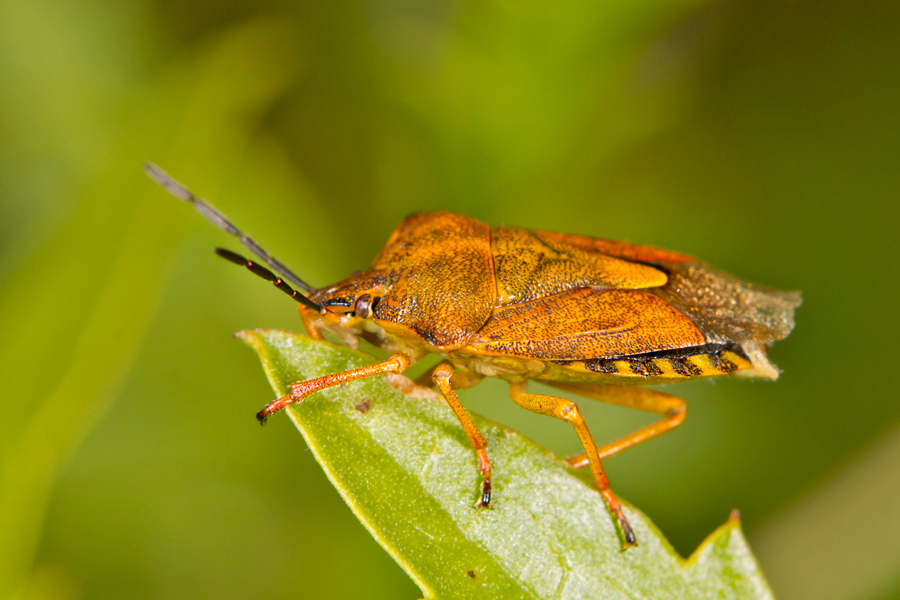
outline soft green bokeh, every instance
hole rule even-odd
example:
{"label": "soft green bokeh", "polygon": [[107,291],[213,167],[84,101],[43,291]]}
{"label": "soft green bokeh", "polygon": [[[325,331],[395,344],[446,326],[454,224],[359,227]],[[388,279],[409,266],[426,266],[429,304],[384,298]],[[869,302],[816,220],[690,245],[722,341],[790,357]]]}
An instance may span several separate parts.
{"label": "soft green bokeh", "polygon": [[[684,555],[737,508],[777,597],[882,599],[900,596],[900,517],[888,509],[900,488],[894,442],[900,423],[891,347],[898,336],[896,233],[900,224],[900,13],[895,2],[570,2],[561,7],[519,2],[149,2],[0,0],[0,307],[2,398],[0,425],[0,597],[41,598],[351,597],[415,598],[416,588],[349,513],[285,418],[259,429],[251,415],[272,397],[254,357],[229,333],[252,327],[300,328],[291,302],[262,282],[212,256],[211,247],[237,245],[148,182],[139,165],[151,159],[214,202],[267,248],[316,285],[336,280],[368,264],[398,220],[413,210],[444,208],[484,220],[649,243],[689,253],[751,280],[805,292],[794,334],[771,351],[785,375],[776,383],[698,382],[671,388],[690,402],[690,416],[681,430],[607,462],[614,490],[647,513]],[[460,395],[467,406],[563,454],[578,449],[570,428],[512,406],[503,383],[488,381]],[[596,438],[610,439],[648,421],[647,416],[583,401]]]}

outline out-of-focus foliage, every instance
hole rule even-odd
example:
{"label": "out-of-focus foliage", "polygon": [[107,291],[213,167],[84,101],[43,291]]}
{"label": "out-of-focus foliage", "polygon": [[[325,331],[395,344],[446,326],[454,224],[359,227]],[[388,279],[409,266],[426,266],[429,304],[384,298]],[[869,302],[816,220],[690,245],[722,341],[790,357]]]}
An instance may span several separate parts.
{"label": "out-of-focus foliage", "polygon": [[[736,507],[778,598],[887,598],[900,593],[900,521],[884,502],[900,491],[895,435],[900,425],[891,346],[900,333],[896,308],[900,117],[900,10],[895,2],[572,2],[563,7],[518,2],[147,2],[8,0],[0,2],[0,359],[3,388],[0,424],[0,595],[24,598],[415,597],[417,590],[343,505],[285,418],[258,429],[251,415],[272,396],[251,355],[227,335],[249,327],[300,328],[289,300],[209,252],[231,241],[145,179],[139,165],[151,159],[215,203],[280,258],[317,285],[336,280],[367,264],[398,220],[413,210],[444,208],[484,220],[649,243],[692,254],[748,279],[805,292],[795,334],[771,350],[785,374],[776,384],[730,381],[679,385],[692,410],[682,429],[607,462],[614,490],[647,513],[684,555]],[[513,407],[501,382],[488,381],[461,394],[465,405],[563,454],[578,449],[570,428]],[[609,440],[649,420],[645,416],[582,401],[596,437]]]}

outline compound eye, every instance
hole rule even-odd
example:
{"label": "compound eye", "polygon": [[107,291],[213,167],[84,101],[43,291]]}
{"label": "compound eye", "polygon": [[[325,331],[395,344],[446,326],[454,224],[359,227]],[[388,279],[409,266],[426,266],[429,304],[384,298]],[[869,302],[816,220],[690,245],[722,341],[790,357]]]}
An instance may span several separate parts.
{"label": "compound eye", "polygon": [[357,316],[364,319],[370,317],[372,306],[372,298],[370,294],[367,293],[360,296],[356,301],[354,305],[354,310]]}

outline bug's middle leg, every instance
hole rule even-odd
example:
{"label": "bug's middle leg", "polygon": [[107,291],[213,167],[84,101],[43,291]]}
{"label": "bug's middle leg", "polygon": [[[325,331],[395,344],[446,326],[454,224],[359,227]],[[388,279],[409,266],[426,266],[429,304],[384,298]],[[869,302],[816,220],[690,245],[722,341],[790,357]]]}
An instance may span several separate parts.
{"label": "bug's middle leg", "polygon": [[433,381],[439,388],[444,398],[458,419],[468,437],[473,448],[476,452],[482,477],[482,493],[477,505],[481,507],[489,507],[491,499],[491,467],[486,448],[486,441],[459,400],[451,383],[451,379],[454,375],[454,370],[448,363],[441,363],[431,373]]}
{"label": "bug's middle leg", "polygon": [[634,534],[615,495],[611,490],[592,436],[576,403],[563,398],[549,395],[527,393],[523,384],[510,384],[510,396],[515,403],[524,408],[536,413],[554,417],[567,422],[573,426],[584,448],[591,467],[594,481],[617,525],[617,529],[621,537],[623,550],[636,543]]}

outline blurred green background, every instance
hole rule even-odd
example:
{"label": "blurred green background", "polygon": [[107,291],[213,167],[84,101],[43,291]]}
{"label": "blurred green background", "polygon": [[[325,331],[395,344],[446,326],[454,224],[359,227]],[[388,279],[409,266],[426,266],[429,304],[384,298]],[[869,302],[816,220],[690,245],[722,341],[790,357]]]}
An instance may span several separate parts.
{"label": "blurred green background", "polygon": [[[139,166],[151,159],[216,204],[269,250],[314,284],[327,284],[367,265],[401,217],[417,209],[447,209],[484,220],[652,244],[694,255],[745,278],[805,293],[795,333],[771,352],[785,374],[777,383],[697,382],[675,387],[692,407],[688,422],[676,432],[607,462],[614,489],[649,515],[684,556],[738,507],[752,546],[780,599],[900,599],[900,416],[892,345],[899,335],[897,318],[900,163],[900,13],[896,1],[709,2],[676,0],[641,2],[385,2],[1,0],[0,15],[0,366],[3,384],[0,425],[0,598],[417,598],[418,589],[356,522],[285,417],[259,428],[252,414],[273,397],[257,360],[231,333],[246,327],[300,328],[292,301],[211,254],[214,245],[239,246],[147,180]],[[569,427],[515,408],[500,381],[488,381],[462,395],[465,405],[565,454],[578,445]],[[648,416],[582,401],[597,439],[609,440],[649,421]]]}

